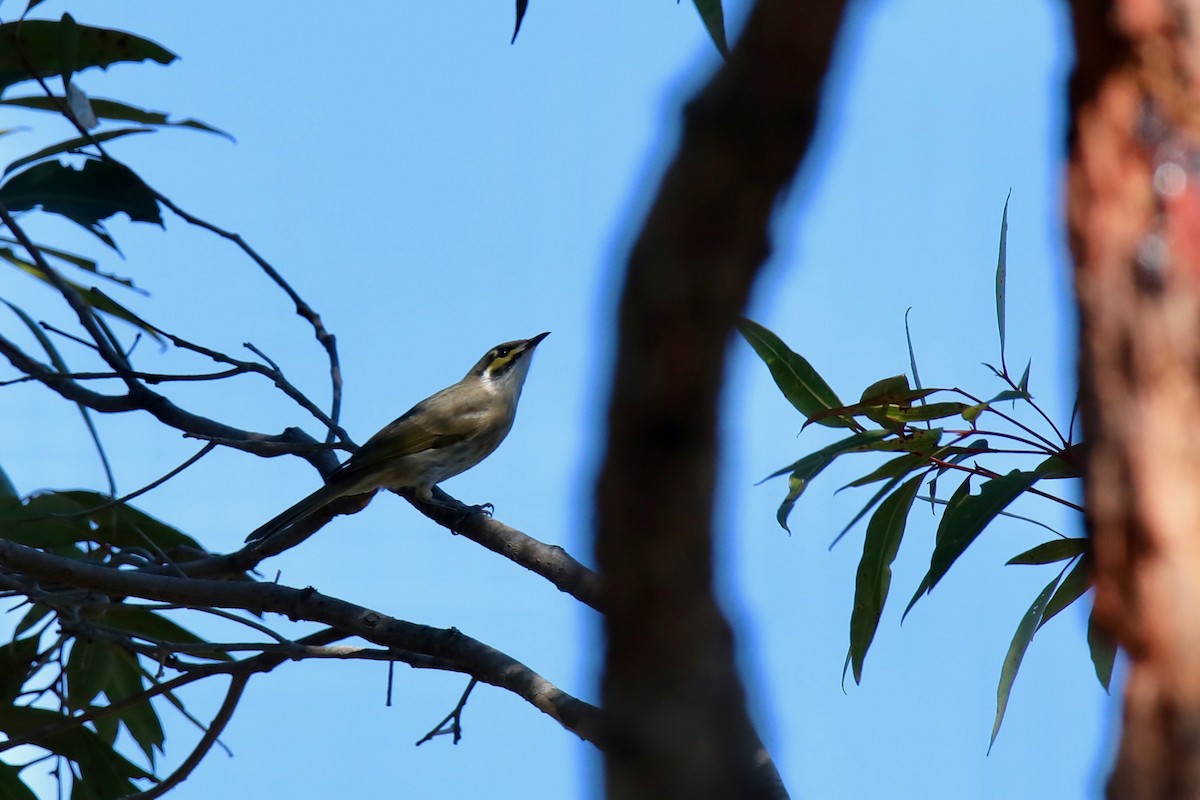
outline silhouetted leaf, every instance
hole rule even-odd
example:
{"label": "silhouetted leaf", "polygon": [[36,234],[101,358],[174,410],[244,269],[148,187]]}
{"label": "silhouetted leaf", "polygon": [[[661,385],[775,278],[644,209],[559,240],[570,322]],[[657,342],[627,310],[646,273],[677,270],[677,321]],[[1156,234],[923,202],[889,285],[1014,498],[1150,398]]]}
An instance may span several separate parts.
{"label": "silhouetted leaf", "polygon": [[938,402],[920,406],[910,407],[887,406],[884,412],[889,419],[907,423],[932,420],[961,415],[967,407],[965,404],[957,402]]}
{"label": "silhouetted leaf", "polygon": [[863,486],[880,480],[901,477],[914,470],[928,465],[928,459],[922,455],[912,454],[905,454],[892,459],[866,475],[851,482],[842,487],[839,492],[846,488]]}
{"label": "silhouetted leaf", "polygon": [[1007,217],[1008,206],[1011,195],[1011,189],[1005,201],[1000,232],[999,252],[995,280],[995,291],[996,307],[1002,366],[1005,362],[1005,341],[1006,337],[1005,314],[1006,279],[1006,261]]}
{"label": "silhouetted leaf", "polygon": [[[166,65],[177,58],[174,54],[154,42],[124,31],[80,25],[74,22],[68,14],[61,20],[25,20],[0,24],[0,93],[8,86],[33,78],[31,71],[43,77],[62,75],[97,67],[106,68],[114,63],[150,60]],[[69,32],[74,38],[74,47],[64,53],[63,38]]]}
{"label": "silhouetted leaf", "polygon": [[1052,479],[1069,478],[1081,478],[1082,474],[1079,466],[1064,459],[1059,455],[1052,455],[1039,464],[1034,471],[1042,478]]}
{"label": "silhouetted leaf", "polygon": [[1078,538],[1061,538],[1048,541],[1027,550],[1006,562],[1009,565],[1039,565],[1068,560],[1081,555],[1088,550],[1088,540],[1084,538]]}
{"label": "silhouetted leaf", "polygon": [[723,10],[721,0],[694,0],[695,5],[714,44],[723,57],[728,58],[728,49],[725,32]]}
{"label": "silhouetted leaf", "polygon": [[15,487],[4,470],[0,467],[0,498],[15,498],[19,497],[18,493]]}
{"label": "silhouetted leaf", "polygon": [[855,598],[850,627],[850,657],[856,684],[861,682],[863,663],[878,626],[890,587],[892,563],[897,555],[913,500],[922,479],[918,476],[909,480],[881,503],[868,524],[862,556],[857,569]]}
{"label": "silhouetted leaf", "polygon": [[1081,558],[1063,580],[1045,607],[1042,617],[1038,625],[1039,628],[1068,606],[1080,598],[1091,585],[1087,563],[1087,559]]}
{"label": "silhouetted leaf", "polygon": [[[945,505],[947,515],[969,497],[971,477],[969,474],[953,493],[948,501],[936,501]],[[920,598],[929,592],[932,587],[932,567],[923,577],[916,591],[905,608],[901,618],[901,625]],[[946,535],[945,529],[940,525],[936,535],[935,548],[941,544]]]}
{"label": "silhouetted leaf", "polygon": [[3,170],[6,175],[26,165],[63,153],[78,150],[89,145],[94,141],[102,142],[134,134],[154,132],[152,128],[123,128],[97,133],[90,137],[77,137],[54,144],[12,162]]}
{"label": "silhouetted leaf", "polygon": [[957,506],[948,507],[939,526],[937,543],[931,560],[929,589],[932,590],[957,559],[970,545],[990,522],[1026,489],[1038,481],[1036,473],[1013,470],[1009,474],[988,480],[981,484],[979,495],[965,496]]}
{"label": "silhouetted leaf", "polygon": [[997,693],[997,710],[989,747],[989,752],[996,739],[1003,720],[1011,690],[1024,655],[1037,629],[1048,601],[1058,585],[1061,576],[1058,576],[1045,587],[1022,618],[1015,633],[1003,663]]}
{"label": "silhouetted leaf", "polygon": [[785,530],[789,530],[786,521],[796,501],[806,488],[811,480],[842,454],[858,450],[866,450],[884,436],[890,435],[888,431],[873,431],[853,435],[810,454],[789,466],[774,473],[764,480],[790,473],[788,494],[777,512],[777,519]]}
{"label": "silhouetted leaf", "polygon": [[516,17],[514,29],[510,44],[515,43],[519,31],[528,6],[528,0],[516,0]]}
{"label": "silhouetted leaf", "polygon": [[913,385],[918,389],[922,389],[922,384],[920,379],[908,320],[908,316],[912,309],[910,306],[905,313],[905,328],[908,351],[913,379]]}
{"label": "silhouetted leaf", "polygon": [[55,162],[42,162],[13,176],[0,187],[0,199],[11,212],[24,211],[39,206],[46,212],[59,214],[79,224],[111,247],[117,248],[103,224],[104,220],[118,213],[126,213],[131,220],[161,225],[162,221],[157,200],[152,190],[129,168],[111,161],[88,159],[81,170]]}
{"label": "silhouetted leaf", "polygon": [[39,651],[39,636],[34,636],[21,639],[15,639],[0,647],[0,704],[10,704],[23,689],[24,685],[34,671],[34,662]]}
{"label": "silhouetted leaf", "polygon": [[19,777],[19,768],[0,761],[0,796],[9,800],[38,800],[36,795]]}
{"label": "silhouetted leaf", "polygon": [[1117,647],[1115,642],[1111,635],[1098,624],[1093,611],[1088,620],[1087,637],[1090,653],[1096,675],[1098,680],[1106,692],[1109,692]]}
{"label": "silhouetted leaf", "polygon": [[1028,385],[1031,366],[1031,358],[1028,362],[1018,383],[1018,390],[1024,393],[1028,396]]}
{"label": "silhouetted leaf", "polygon": [[50,614],[54,613],[51,608],[39,602],[33,602],[14,630],[13,636],[17,637],[33,628]]}
{"label": "silhouetted leaf", "polygon": [[[223,136],[231,141],[236,141],[231,134],[196,119],[170,120],[167,113],[142,109],[114,100],[97,98],[90,98],[93,111],[98,118],[131,122],[143,125],[170,127],[186,127]],[[65,97],[38,95],[0,100],[0,105],[8,105],[30,109],[61,113],[62,104],[66,102]]]}
{"label": "silhouetted leaf", "polygon": [[[37,745],[77,763],[84,781],[90,784],[91,790],[100,797],[119,797],[136,792],[129,778],[152,778],[149,773],[124,758],[92,731],[85,727],[76,727],[39,739]],[[0,705],[0,728],[12,738],[32,730],[62,721],[64,715],[46,709],[24,706]]]}
{"label": "silhouetted leaf", "polygon": [[[778,387],[787,399],[807,418],[827,409],[843,406],[836,394],[813,368],[806,359],[789,349],[774,333],[752,321],[743,319],[738,325],[739,331],[767,366]],[[853,421],[834,417],[822,419],[820,424],[831,427],[857,427]]]}

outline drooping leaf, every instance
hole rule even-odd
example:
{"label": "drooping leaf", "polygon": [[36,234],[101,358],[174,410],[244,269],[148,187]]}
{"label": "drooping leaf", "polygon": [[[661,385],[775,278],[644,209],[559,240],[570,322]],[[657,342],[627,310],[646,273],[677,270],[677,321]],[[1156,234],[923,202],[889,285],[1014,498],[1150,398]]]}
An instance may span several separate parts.
{"label": "drooping leaf", "polygon": [[1088,549],[1088,539],[1081,537],[1052,539],[1027,550],[1009,560],[1007,565],[1038,565],[1065,561],[1083,555]]}
{"label": "drooping leaf", "polygon": [[118,213],[126,213],[131,220],[162,225],[158,202],[152,190],[129,168],[108,160],[88,159],[80,171],[57,162],[43,162],[14,175],[0,187],[0,200],[13,212],[26,210],[39,206],[46,212],[59,214],[79,224],[111,247],[117,249],[103,224],[104,220]]}
{"label": "drooping leaf", "polygon": [[[970,495],[971,475],[968,475],[952,494],[948,501],[943,501],[946,507],[943,518],[943,524],[946,515],[960,506]],[[923,577],[916,590],[903,612],[901,619],[901,625],[919,599],[930,591],[933,583],[932,578],[933,572],[931,567]],[[943,540],[947,534],[944,528],[940,525],[935,538],[935,553],[937,547],[941,545]]]}
{"label": "drooping leaf", "polygon": [[850,656],[855,682],[860,684],[864,660],[877,629],[890,587],[891,567],[903,537],[909,512],[921,480],[921,475],[909,480],[881,503],[868,524],[862,556],[857,569],[855,597],[850,626]]}
{"label": "drooping leaf", "polygon": [[1015,499],[1038,480],[1036,473],[1014,470],[1006,475],[990,479],[980,485],[980,494],[964,497],[956,507],[948,508],[939,525],[938,539],[931,559],[929,591],[933,589],[957,559],[975,540],[987,525]]}
{"label": "drooping leaf", "polygon": [[[764,327],[744,318],[738,325],[739,331],[767,366],[778,387],[787,399],[807,418],[826,409],[841,407],[842,402],[806,359],[791,350],[773,333]],[[820,424],[831,427],[858,427],[853,421],[836,417],[821,419]]]}
{"label": "drooping leaf", "polygon": [[[231,141],[236,141],[232,135],[220,129],[195,119],[186,119],[173,122],[165,112],[145,110],[115,100],[96,98],[90,98],[93,112],[100,119],[116,120],[146,125],[169,127],[186,127],[223,136]],[[31,109],[61,113],[61,103],[67,102],[63,96],[37,95],[0,100],[0,104]]]}
{"label": "drooping leaf", "polygon": [[989,752],[995,741],[1001,726],[1012,687],[1024,655],[1037,629],[1047,603],[1058,585],[1061,575],[1054,578],[1040,593],[1020,621],[1002,665],[1001,673],[997,693],[997,710],[989,747]]}
{"label": "drooping leaf", "polygon": [[1109,693],[1117,647],[1115,641],[1110,634],[1097,623],[1094,611],[1089,616],[1087,632],[1087,639],[1092,660],[1097,678],[1105,691]]}
{"label": "drooping leaf", "polygon": [[1006,336],[1005,313],[1006,278],[1006,264],[1007,212],[1011,194],[1011,189],[1005,201],[1000,232],[999,252],[995,280],[995,292],[997,319],[1000,343],[1001,365],[1005,365],[1005,342]]}
{"label": "drooping leaf", "polygon": [[77,137],[54,144],[11,162],[4,170],[3,174],[8,174],[24,166],[63,153],[79,150],[94,142],[103,142],[134,134],[154,132],[152,128],[121,128],[103,132],[99,132],[90,137]]}
{"label": "drooping leaf", "polygon": [[728,49],[724,25],[724,18],[721,0],[694,0],[695,5],[714,44],[723,57],[728,58]]}
{"label": "drooping leaf", "polygon": [[[79,72],[91,68],[106,68],[115,63],[151,60],[165,65],[175,60],[176,56],[156,43],[128,32],[76,24],[67,14],[62,20],[25,20],[0,24],[0,93],[9,86],[33,78],[31,70],[42,78]],[[74,47],[64,53],[63,37],[68,34],[74,37]]]}
{"label": "drooping leaf", "polygon": [[790,472],[788,493],[777,513],[777,519],[785,530],[789,530],[786,520],[797,500],[812,480],[839,456],[845,453],[865,449],[890,433],[884,430],[853,435],[812,453],[789,466],[768,476],[767,480]]}
{"label": "drooping leaf", "polygon": [[851,529],[895,487],[900,481],[902,477],[894,477],[884,484],[832,540],[827,549],[831,551]]}
{"label": "drooping leaf", "polygon": [[[136,327],[157,343],[163,344],[164,340],[157,330],[147,324],[138,316],[110,297],[95,289],[64,278],[64,282],[71,287],[84,302],[92,308],[128,323]],[[12,264],[28,274],[53,287],[55,282],[36,264],[19,257],[10,248],[0,248],[0,259]],[[9,303],[10,308],[16,308]]]}
{"label": "drooping leaf", "polygon": [[[150,700],[132,705],[118,713],[119,720],[138,744],[150,763],[154,763],[155,751],[161,752],[165,736],[160,722]],[[145,688],[142,675],[136,657],[119,649],[114,655],[112,667],[103,690],[110,704],[142,693]]]}
{"label": "drooping leaf", "polygon": [[839,492],[847,488],[864,486],[879,481],[903,476],[914,470],[928,465],[928,459],[921,455],[909,453],[892,459],[871,472],[847,484],[837,491]]}
{"label": "drooping leaf", "polygon": [[510,44],[514,44],[518,34],[524,17],[527,10],[528,0],[516,0],[516,16],[514,29]]}
{"label": "drooping leaf", "polygon": [[1081,557],[1075,565],[1063,580],[1045,607],[1042,617],[1038,625],[1039,628],[1064,609],[1080,598],[1091,585],[1087,560]]}

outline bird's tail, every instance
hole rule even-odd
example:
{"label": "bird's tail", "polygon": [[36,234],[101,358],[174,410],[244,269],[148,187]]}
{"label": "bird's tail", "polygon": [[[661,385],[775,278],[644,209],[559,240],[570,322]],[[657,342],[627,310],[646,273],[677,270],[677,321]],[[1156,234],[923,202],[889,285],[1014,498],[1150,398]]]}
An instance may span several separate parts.
{"label": "bird's tail", "polygon": [[253,542],[263,540],[280,532],[315,511],[345,494],[345,486],[335,482],[325,485],[279,514],[250,533],[246,538],[245,542]]}

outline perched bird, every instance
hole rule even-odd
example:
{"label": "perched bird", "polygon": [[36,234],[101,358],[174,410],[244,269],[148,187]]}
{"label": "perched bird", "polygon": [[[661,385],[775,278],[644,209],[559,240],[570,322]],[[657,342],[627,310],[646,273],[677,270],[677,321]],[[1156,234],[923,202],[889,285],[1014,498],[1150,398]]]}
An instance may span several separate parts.
{"label": "perched bird", "polygon": [[359,450],[331,474],[327,484],[253,531],[245,541],[261,541],[283,530],[338,498],[375,492],[380,489],[413,489],[420,500],[436,503],[430,492],[437,483],[470,469],[493,452],[510,431],[535,347],[550,333],[545,332],[529,339],[507,342],[491,348],[460,381],[423,400],[370,438]]}

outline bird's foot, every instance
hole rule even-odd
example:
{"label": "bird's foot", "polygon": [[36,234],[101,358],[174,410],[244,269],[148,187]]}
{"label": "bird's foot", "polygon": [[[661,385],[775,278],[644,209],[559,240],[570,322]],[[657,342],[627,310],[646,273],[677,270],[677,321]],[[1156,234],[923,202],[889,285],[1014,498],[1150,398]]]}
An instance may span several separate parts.
{"label": "bird's foot", "polygon": [[449,528],[453,534],[458,535],[463,524],[476,515],[481,515],[487,517],[492,517],[494,512],[494,505],[489,503],[470,505],[470,506],[463,504],[458,507],[459,516]]}

